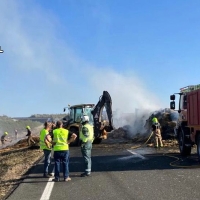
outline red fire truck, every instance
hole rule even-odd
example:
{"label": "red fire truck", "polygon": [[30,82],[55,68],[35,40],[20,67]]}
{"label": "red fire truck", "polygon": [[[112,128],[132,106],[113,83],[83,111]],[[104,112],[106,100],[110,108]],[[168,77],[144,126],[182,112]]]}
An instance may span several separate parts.
{"label": "red fire truck", "polygon": [[196,85],[191,85],[180,89],[180,92],[172,95],[170,97],[171,102],[170,103],[170,108],[174,110],[175,110],[175,99],[176,95],[179,95],[179,103],[177,111],[178,111],[179,115],[176,126],[174,130],[175,131],[175,135],[178,139],[179,147],[181,155],[186,156],[191,154],[191,148],[195,143],[197,146],[197,153],[199,161],[200,159],[200,84]]}

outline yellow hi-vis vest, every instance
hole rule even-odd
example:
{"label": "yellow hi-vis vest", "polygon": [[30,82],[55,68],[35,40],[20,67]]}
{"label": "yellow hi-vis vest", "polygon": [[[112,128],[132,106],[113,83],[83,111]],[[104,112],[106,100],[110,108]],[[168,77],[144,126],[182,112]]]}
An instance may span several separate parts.
{"label": "yellow hi-vis vest", "polygon": [[53,148],[55,152],[56,151],[60,151],[69,150],[69,145],[67,144],[68,140],[68,135],[69,133],[67,129],[62,128],[58,128],[54,130],[53,131],[53,142],[55,142],[56,143]]}
{"label": "yellow hi-vis vest", "polygon": [[94,130],[93,126],[88,123],[84,125],[81,127],[79,138],[80,136],[80,140],[85,143],[85,142],[89,141],[93,142],[94,138]]}
{"label": "yellow hi-vis vest", "polygon": [[42,129],[40,132],[40,149],[44,149],[51,150],[51,149],[47,147],[44,141],[47,134],[48,136],[49,132],[45,129]]}

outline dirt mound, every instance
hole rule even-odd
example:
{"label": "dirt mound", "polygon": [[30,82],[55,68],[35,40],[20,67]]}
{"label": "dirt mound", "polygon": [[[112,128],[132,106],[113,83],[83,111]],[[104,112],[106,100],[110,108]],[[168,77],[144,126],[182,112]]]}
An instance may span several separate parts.
{"label": "dirt mound", "polygon": [[127,134],[126,130],[121,127],[119,127],[119,128],[114,130],[108,134],[108,138],[113,138],[111,139],[120,138],[126,138]]}
{"label": "dirt mound", "polygon": [[127,127],[119,127],[108,134],[108,139],[112,140],[116,140],[127,141],[135,143],[138,142],[143,142],[147,140],[149,136],[147,135],[142,135],[139,133],[132,137],[131,138],[128,130],[128,129],[125,128]]}

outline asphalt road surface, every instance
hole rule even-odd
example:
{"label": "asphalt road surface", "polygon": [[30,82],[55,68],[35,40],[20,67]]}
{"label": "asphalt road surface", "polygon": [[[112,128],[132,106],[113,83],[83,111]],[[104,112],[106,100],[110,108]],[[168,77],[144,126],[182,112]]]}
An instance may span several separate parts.
{"label": "asphalt road surface", "polygon": [[187,166],[189,167],[177,167],[169,165],[177,159],[169,156],[177,156],[181,158],[179,154],[169,154],[165,155],[162,150],[156,150],[152,148],[145,148],[135,149],[115,147],[111,145],[108,145],[104,147],[97,145],[93,147],[92,156],[92,160],[93,164],[92,169],[92,176],[83,178],[79,176],[83,170],[83,165],[80,150],[77,146],[70,149],[70,175],[72,179],[70,182],[52,182],[52,178],[48,179],[42,178],[43,159],[32,169],[30,174],[24,180],[7,199],[10,200],[61,200],[65,199],[76,200],[80,199],[81,200],[167,200],[171,199],[176,200],[200,200],[200,168],[197,166],[196,168],[188,166],[198,164],[196,158],[195,154],[188,158],[184,158],[177,162],[176,165]]}

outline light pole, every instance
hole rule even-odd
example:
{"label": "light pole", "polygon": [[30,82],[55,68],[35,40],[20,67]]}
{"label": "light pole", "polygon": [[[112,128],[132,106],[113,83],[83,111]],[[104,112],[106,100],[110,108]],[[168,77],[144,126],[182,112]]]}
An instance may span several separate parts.
{"label": "light pole", "polygon": [[4,50],[1,50],[1,45],[0,47],[0,53],[4,53]]}

